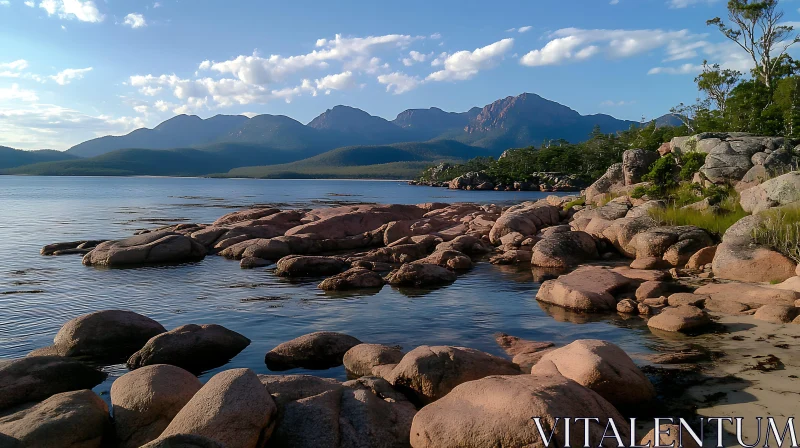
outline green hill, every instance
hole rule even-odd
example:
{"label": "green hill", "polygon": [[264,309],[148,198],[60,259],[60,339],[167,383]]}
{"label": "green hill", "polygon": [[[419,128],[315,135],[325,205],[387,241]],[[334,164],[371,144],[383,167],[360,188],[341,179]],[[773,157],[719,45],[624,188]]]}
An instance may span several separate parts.
{"label": "green hill", "polygon": [[70,160],[77,159],[77,157],[60,151],[49,150],[25,151],[7,147],[0,146],[0,170],[12,168],[36,163],[53,161]]}

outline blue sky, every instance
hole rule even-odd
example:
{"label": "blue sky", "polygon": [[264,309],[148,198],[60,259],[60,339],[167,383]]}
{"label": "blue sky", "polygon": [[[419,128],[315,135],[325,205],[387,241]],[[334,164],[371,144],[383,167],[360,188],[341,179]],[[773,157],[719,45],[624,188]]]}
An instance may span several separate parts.
{"label": "blue sky", "polygon": [[[401,2],[341,0],[337,2],[207,0],[0,0],[0,139],[0,145],[26,149],[63,149],[100,135],[125,133],[140,126],[151,127],[179,112],[209,117],[218,114],[285,114],[305,123],[337,104],[351,105],[391,120],[404,109],[436,106],[449,111],[462,111],[522,92],[536,93],[584,113],[606,113],[625,119],[655,118],[680,102],[693,101],[697,95],[692,80],[704,58],[739,70],[750,67],[743,54],[704,21],[725,14],[725,0],[536,0],[491,2],[467,0],[409,0]],[[800,21],[799,0],[783,0],[786,21]]]}

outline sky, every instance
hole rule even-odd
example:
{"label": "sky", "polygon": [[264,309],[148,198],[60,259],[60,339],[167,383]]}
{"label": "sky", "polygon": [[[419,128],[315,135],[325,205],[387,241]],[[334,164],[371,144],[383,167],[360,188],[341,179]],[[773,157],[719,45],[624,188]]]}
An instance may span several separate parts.
{"label": "sky", "polygon": [[[284,114],[305,123],[337,104],[353,106],[390,120],[405,109],[434,107],[458,112],[525,92],[535,93],[586,114],[603,113],[630,120],[658,118],[680,102],[693,102],[698,95],[693,81],[704,59],[744,71],[752,66],[744,53],[705,21],[725,14],[725,0],[506,0],[491,2],[472,0],[407,0],[403,1],[345,0],[331,2],[247,0],[0,0],[0,145],[23,149],[64,149],[101,135],[120,135],[141,127],[151,127],[179,113],[194,114],[204,118],[219,114]],[[800,0],[781,1],[787,22],[800,21]]]}

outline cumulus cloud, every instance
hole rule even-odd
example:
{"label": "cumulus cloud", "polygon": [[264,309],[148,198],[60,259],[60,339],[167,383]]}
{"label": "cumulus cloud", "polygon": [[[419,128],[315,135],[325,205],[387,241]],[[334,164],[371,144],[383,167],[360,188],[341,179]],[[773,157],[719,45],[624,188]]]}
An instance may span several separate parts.
{"label": "cumulus cloud", "polygon": [[442,81],[465,80],[474,77],[479,71],[492,68],[498,64],[509,50],[513,47],[514,41],[513,37],[504,39],[473,51],[459,51],[446,57],[442,62],[444,69],[430,74],[426,79],[432,81]]}
{"label": "cumulus cloud", "polygon": [[379,83],[386,85],[386,91],[391,92],[396,95],[404,93],[414,89],[423,82],[417,77],[408,75],[401,72],[395,72],[393,73],[381,75],[377,78]]}
{"label": "cumulus cloud", "polygon": [[31,8],[35,7],[35,2],[32,0],[26,0],[25,2],[24,0],[24,5]]}
{"label": "cumulus cloud", "polygon": [[442,37],[443,36],[439,33],[434,33],[430,35],[430,39],[435,40],[441,39]]}
{"label": "cumulus cloud", "polygon": [[28,67],[28,61],[21,59],[6,63],[0,63],[0,78],[4,77],[9,78],[17,78],[23,75],[20,72]]}
{"label": "cumulus cloud", "polygon": [[696,74],[702,72],[702,65],[699,65],[688,63],[675,67],[655,67],[649,70],[648,73],[649,75],[662,74]]}
{"label": "cumulus cloud", "polygon": [[38,100],[38,96],[34,91],[20,88],[18,84],[13,84],[8,88],[0,88],[0,102],[13,100],[17,100],[27,102],[33,102]]}
{"label": "cumulus cloud", "polygon": [[329,75],[315,80],[316,88],[322,90],[343,90],[355,87],[356,84],[354,75],[350,70],[342,73]]}
{"label": "cumulus cloud", "polygon": [[411,66],[415,64],[415,63],[424,62],[434,54],[432,53],[428,54],[424,54],[417,51],[409,51],[409,57],[401,59],[405,66]]}
{"label": "cumulus cloud", "polygon": [[518,34],[519,33],[525,33],[533,29],[533,27],[531,26],[524,26],[517,29]]}
{"label": "cumulus cloud", "polygon": [[73,80],[82,79],[84,75],[94,69],[91,67],[87,68],[77,69],[66,69],[59,72],[55,75],[48,77],[53,80],[58,84],[63,85],[70,84]]}
{"label": "cumulus cloud", "polygon": [[0,0],[0,6],[10,6],[10,0]]}
{"label": "cumulus cloud", "polygon": [[134,29],[143,27],[148,26],[144,16],[138,13],[130,13],[125,16],[123,23],[124,25],[129,26]]}
{"label": "cumulus cloud", "polygon": [[104,15],[100,13],[96,5],[93,0],[42,0],[38,6],[45,10],[49,16],[57,15],[60,19],[76,19],[80,21],[96,23],[104,21]]}

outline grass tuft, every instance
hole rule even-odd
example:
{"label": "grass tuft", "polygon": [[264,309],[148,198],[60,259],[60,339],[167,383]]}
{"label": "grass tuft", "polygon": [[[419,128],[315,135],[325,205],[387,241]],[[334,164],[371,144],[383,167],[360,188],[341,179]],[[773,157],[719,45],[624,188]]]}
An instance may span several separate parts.
{"label": "grass tuft", "polygon": [[765,218],[760,226],[754,230],[754,238],[757,243],[770,247],[792,259],[796,262],[800,263],[800,205],[778,209],[769,210],[762,213]]}

